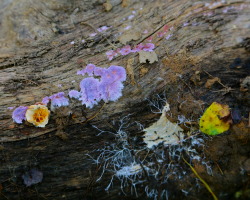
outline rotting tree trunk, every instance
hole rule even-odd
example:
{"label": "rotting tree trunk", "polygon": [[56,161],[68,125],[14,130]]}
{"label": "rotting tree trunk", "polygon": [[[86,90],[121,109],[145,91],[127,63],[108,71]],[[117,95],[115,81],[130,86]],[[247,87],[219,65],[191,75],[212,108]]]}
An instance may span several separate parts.
{"label": "rotting tree trunk", "polygon": [[[182,115],[197,122],[202,112],[202,108],[215,101],[238,108],[243,118],[238,128],[234,127],[226,134],[207,139],[203,152],[212,163],[213,177],[207,174],[200,163],[192,163],[221,199],[230,199],[237,191],[241,191],[242,198],[249,182],[249,136],[244,134],[249,131],[244,120],[248,115],[248,90],[241,85],[242,79],[246,78],[249,68],[250,4],[246,1],[231,1],[227,3],[202,2],[183,0],[163,1],[109,1],[113,6],[110,11],[106,12],[102,1],[51,1],[31,4],[21,0],[13,2],[9,0],[0,5],[1,26],[0,75],[1,84],[0,119],[0,139],[1,143],[0,172],[0,199],[101,199],[136,198],[135,194],[127,197],[120,191],[120,182],[116,180],[107,194],[105,190],[114,174],[107,172],[100,181],[96,182],[102,171],[102,164],[96,166],[87,154],[95,158],[99,155],[94,150],[103,148],[105,144],[114,144],[114,138],[107,134],[98,135],[99,131],[93,125],[102,130],[114,131],[120,128],[111,123],[129,115],[131,122],[137,121],[146,127],[158,119],[160,115],[151,113],[147,99],[153,98],[158,94],[164,94],[171,108],[172,120],[176,122],[178,117]],[[7,107],[33,104],[40,101],[43,97],[62,91],[66,92],[72,89],[78,89],[81,78],[75,73],[89,62],[103,67],[114,65],[127,67],[128,77],[123,91],[123,95],[118,101],[109,103],[102,108],[101,104],[91,109],[86,109],[78,103],[71,104],[73,115],[65,116],[63,109],[53,114],[46,128],[37,128],[26,124],[18,125],[13,123]],[[105,54],[106,51],[124,46],[118,41],[119,33],[124,33],[129,26],[131,33],[140,34],[140,39],[130,42],[131,46],[146,41],[151,35],[159,61],[152,64],[139,64],[138,54],[119,56],[109,62]],[[203,184],[200,189],[193,186],[195,178],[190,170],[182,179],[184,186],[177,181],[175,186],[163,185],[161,189],[168,188],[170,199],[211,199]],[[45,175],[42,182],[26,188],[21,177],[28,169],[37,168]],[[113,26],[106,33],[98,33],[95,37],[88,37],[97,28],[104,25]],[[131,126],[126,130],[140,141],[142,132]],[[220,78],[222,84],[216,83],[209,88],[204,87],[207,80],[216,77]],[[166,25],[173,28],[162,37],[159,34]],[[138,197],[145,199],[145,189],[138,188]],[[193,189],[185,196],[183,190],[187,191],[188,186]],[[86,123],[86,119],[97,114],[94,118]]]}

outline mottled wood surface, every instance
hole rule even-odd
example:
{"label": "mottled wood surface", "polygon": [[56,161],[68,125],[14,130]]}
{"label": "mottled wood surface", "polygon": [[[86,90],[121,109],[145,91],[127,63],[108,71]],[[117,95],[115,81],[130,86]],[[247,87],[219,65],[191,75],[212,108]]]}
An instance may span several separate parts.
{"label": "mottled wood surface", "polygon": [[[0,169],[1,199],[120,199],[119,181],[108,194],[104,190],[108,184],[111,176],[107,175],[99,182],[95,181],[100,173],[100,169],[91,161],[87,155],[107,142],[112,142],[113,138],[105,135],[97,136],[98,132],[92,125],[105,130],[110,130],[118,128],[111,125],[112,120],[118,121],[122,117],[130,114],[131,121],[135,120],[146,126],[158,119],[158,115],[152,114],[148,105],[147,98],[152,98],[159,93],[165,92],[176,120],[179,114],[193,115],[197,121],[203,110],[196,110],[199,106],[195,105],[188,110],[179,109],[180,102],[189,101],[200,101],[202,106],[215,101],[240,107],[245,117],[249,105],[247,98],[248,93],[239,92],[241,80],[248,75],[249,69],[250,6],[249,1],[232,1],[212,7],[205,6],[205,1],[190,1],[184,0],[130,1],[127,7],[123,7],[120,1],[111,1],[113,7],[111,11],[106,12],[101,1],[70,1],[38,3],[33,2],[31,8],[20,0],[9,4],[0,10],[1,21],[0,78]],[[72,89],[78,89],[81,77],[75,73],[89,62],[102,67],[113,65],[127,66],[129,58],[134,58],[133,68],[135,84],[131,77],[126,81],[122,97],[116,102],[110,102],[101,109],[102,103],[92,109],[86,109],[77,103],[72,104],[71,108],[76,117],[67,119],[61,114],[54,114],[45,128],[36,128],[27,124],[20,125],[14,124],[11,118],[11,112],[6,109],[11,106],[30,105],[40,101],[45,96],[62,91],[66,92]],[[139,64],[138,54],[130,54],[126,56],[120,56],[111,61],[106,58],[105,52],[115,47],[119,48],[125,46],[118,41],[119,33],[123,33],[126,26],[131,26],[131,30],[135,32],[142,32],[148,29],[148,34],[142,34],[139,40],[130,42],[131,46],[147,40],[145,39],[152,35],[159,61],[152,64]],[[26,170],[34,167],[39,168],[44,174],[43,182],[28,189],[23,185],[21,176]],[[226,87],[216,86],[211,90],[204,87],[207,79],[211,78],[208,74],[219,78]],[[165,24],[174,28],[170,33],[174,35],[168,40],[164,39],[168,34],[163,37],[156,36]],[[107,32],[98,34],[94,37],[88,37],[97,28],[104,25],[113,26]],[[54,135],[58,129],[64,131],[69,138],[65,141]],[[224,189],[215,185],[215,191],[226,191],[236,180],[229,180]],[[196,83],[192,78],[196,71],[200,71],[200,79]],[[78,123],[98,113],[94,119],[85,123]],[[190,198],[205,199],[203,190],[199,195]],[[235,89],[224,95],[223,90],[229,87]],[[132,20],[126,19],[131,15],[133,10],[137,12]],[[132,134],[139,136],[134,127],[130,127]],[[238,67],[234,61],[238,57],[241,61]],[[178,199],[178,192],[171,197]],[[139,191],[143,200],[143,191]],[[60,123],[57,119],[65,119]],[[237,179],[237,174],[231,175]],[[70,44],[74,40],[74,45]]]}

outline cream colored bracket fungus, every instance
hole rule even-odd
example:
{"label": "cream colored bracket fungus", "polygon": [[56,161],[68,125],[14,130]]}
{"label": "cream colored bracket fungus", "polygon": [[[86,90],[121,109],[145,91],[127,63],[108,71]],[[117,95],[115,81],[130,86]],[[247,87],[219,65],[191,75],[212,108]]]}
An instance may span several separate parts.
{"label": "cream colored bracket fungus", "polygon": [[45,126],[48,122],[49,117],[50,113],[50,112],[46,106],[44,105],[40,105],[41,104],[37,105],[33,105],[29,106],[27,110],[25,115],[28,122],[33,124],[34,125],[38,127],[45,127]]}

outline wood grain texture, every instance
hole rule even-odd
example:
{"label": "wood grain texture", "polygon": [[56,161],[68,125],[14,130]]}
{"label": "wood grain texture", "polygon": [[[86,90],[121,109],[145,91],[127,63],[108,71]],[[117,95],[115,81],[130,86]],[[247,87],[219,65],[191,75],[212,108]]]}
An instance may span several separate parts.
{"label": "wood grain texture", "polygon": [[[18,17],[12,15],[14,11],[23,1],[9,3],[6,12],[1,12],[5,33],[0,31],[1,39],[0,64],[0,141],[2,146],[0,164],[0,182],[3,186],[1,199],[118,199],[119,181],[113,187],[107,194],[104,190],[109,182],[111,175],[106,174],[100,182],[95,182],[101,172],[86,154],[92,153],[96,157],[94,150],[99,148],[107,142],[112,143],[114,138],[104,135],[97,137],[98,132],[93,126],[106,130],[117,129],[111,124],[113,120],[118,121],[122,116],[130,115],[131,121],[137,121],[146,126],[157,120],[157,115],[151,113],[146,99],[151,98],[160,93],[165,92],[173,113],[173,120],[177,120],[177,116],[184,113],[198,120],[202,112],[198,109],[199,105],[195,105],[189,109],[180,109],[180,103],[186,101],[200,101],[202,106],[209,104],[214,101],[220,101],[235,106],[239,105],[245,116],[250,102],[245,101],[249,93],[243,93],[239,91],[241,80],[248,75],[249,65],[250,5],[248,1],[232,1],[209,7],[204,1],[168,0],[130,1],[127,7],[122,7],[121,1],[111,1],[113,7],[111,11],[106,12],[103,7],[104,1],[63,1],[59,3],[55,1],[33,4],[30,9],[26,3],[19,7]],[[18,125],[13,123],[10,112],[7,108],[11,106],[30,105],[41,101],[43,97],[62,91],[67,92],[72,89],[79,89],[80,76],[75,73],[89,62],[102,67],[117,65],[126,67],[129,59],[133,59],[133,78],[127,79],[123,92],[123,96],[116,102],[110,102],[101,109],[102,103],[92,109],[86,109],[75,101],[70,108],[76,117],[53,114],[46,128],[37,128],[26,124]],[[126,56],[120,56],[111,61],[106,58],[105,52],[111,49],[123,47],[118,41],[119,33],[124,33],[127,26],[131,26],[130,31],[140,31],[149,30],[139,40],[130,42],[131,46],[146,41],[148,37],[153,36],[153,42],[156,46],[155,51],[158,56],[159,62],[151,64],[139,64],[138,54],[130,54]],[[21,176],[28,168],[37,167],[45,174],[42,183],[31,188],[25,188],[22,182]],[[209,75],[220,78],[224,85],[235,89],[223,96],[223,87],[219,86],[214,87],[215,92],[204,87]],[[98,34],[94,37],[88,37],[97,28],[104,25],[113,26],[107,32]],[[157,33],[163,29],[164,25],[174,28],[163,37],[158,37]],[[65,132],[68,138],[65,142],[55,135],[57,129]],[[200,71],[200,81],[192,82],[193,74]],[[139,136],[143,134],[134,127],[130,127],[131,133]],[[94,119],[85,123],[79,123],[96,114],[99,113]],[[235,66],[234,62],[237,57],[241,60],[239,66]],[[143,191],[139,190],[141,199],[145,198]],[[136,11],[132,20],[127,18]],[[172,193],[173,200],[179,197]],[[173,34],[171,38],[165,39],[169,34]],[[196,197],[203,197],[204,191]],[[23,25],[19,25],[22,21],[26,21]],[[223,190],[215,184],[215,188]]]}

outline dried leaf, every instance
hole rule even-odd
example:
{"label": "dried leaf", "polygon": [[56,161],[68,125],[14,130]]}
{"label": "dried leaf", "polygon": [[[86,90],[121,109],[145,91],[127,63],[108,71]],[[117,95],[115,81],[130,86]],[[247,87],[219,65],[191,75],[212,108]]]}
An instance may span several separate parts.
{"label": "dried leaf", "polygon": [[105,11],[109,12],[112,8],[113,7],[111,3],[108,1],[105,3],[103,3],[103,8],[104,6]]}
{"label": "dried leaf", "polygon": [[128,5],[130,0],[122,0],[122,7],[127,7]]}
{"label": "dried leaf", "polygon": [[200,72],[201,71],[195,71],[195,72],[191,77],[190,79],[196,86],[201,85]]}
{"label": "dried leaf", "polygon": [[158,62],[158,58],[156,53],[153,51],[152,52],[140,51],[139,54],[139,59],[140,63],[146,63],[147,61],[148,60],[150,64],[155,63],[153,62]]}
{"label": "dried leaf", "polygon": [[141,38],[141,33],[139,32],[132,32],[130,31],[123,34],[123,35],[119,37],[119,41],[123,44],[125,45],[126,43],[131,41],[133,40],[137,40]]}
{"label": "dried leaf", "polygon": [[130,58],[129,60],[128,58],[126,69],[127,73],[130,78],[131,84],[133,85],[137,84],[136,83],[134,75],[134,71],[133,66],[134,58]]}
{"label": "dried leaf", "polygon": [[146,143],[148,148],[153,148],[151,147],[156,146],[161,143],[164,143],[164,145],[168,145],[169,144],[173,145],[177,144],[184,138],[183,129],[175,123],[170,122],[167,118],[167,116],[166,112],[170,110],[169,105],[167,102],[162,111],[162,114],[159,120],[153,124],[149,127],[143,130],[144,131],[145,131],[144,139],[143,139],[145,143]]}
{"label": "dried leaf", "polygon": [[217,82],[220,82],[220,79],[217,77],[211,79],[210,80],[209,78],[205,84],[205,87],[209,89]]}
{"label": "dried leaf", "polygon": [[143,67],[142,69],[141,67],[139,74],[140,72],[140,77],[142,77],[148,72],[148,68]]}

